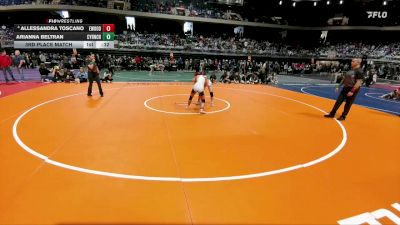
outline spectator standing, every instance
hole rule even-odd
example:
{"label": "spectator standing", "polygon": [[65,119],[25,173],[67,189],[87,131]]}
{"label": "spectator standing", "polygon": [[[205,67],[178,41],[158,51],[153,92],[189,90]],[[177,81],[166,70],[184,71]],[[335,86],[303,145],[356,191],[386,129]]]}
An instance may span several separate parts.
{"label": "spectator standing", "polygon": [[11,69],[12,61],[11,57],[8,55],[7,54],[5,49],[3,49],[0,55],[0,67],[3,71],[3,73],[5,78],[6,84],[9,81],[6,73],[8,72],[10,75],[13,81],[17,81],[16,80],[14,77]]}
{"label": "spectator standing", "polygon": [[13,59],[13,64],[17,70],[17,71],[20,76],[21,82],[24,82],[24,70],[23,72],[25,65],[25,60],[23,56],[21,54],[19,50],[15,50],[15,55]]}

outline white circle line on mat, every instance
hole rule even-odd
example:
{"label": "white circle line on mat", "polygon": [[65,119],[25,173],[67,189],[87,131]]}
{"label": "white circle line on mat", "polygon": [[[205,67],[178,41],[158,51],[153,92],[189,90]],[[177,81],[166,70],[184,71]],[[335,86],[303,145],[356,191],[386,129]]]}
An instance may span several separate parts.
{"label": "white circle line on mat", "polygon": [[[255,178],[273,175],[288,172],[307,167],[309,167],[322,162],[332,157],[342,150],[347,141],[347,133],[345,128],[337,119],[332,119],[340,126],[342,133],[342,139],[339,145],[329,153],[323,156],[309,162],[288,167],[264,172],[233,176],[213,177],[199,177],[191,178],[169,177],[144,176],[138,175],[123,174],[89,169],[66,164],[50,159],[46,156],[39,153],[25,144],[20,138],[17,131],[19,123],[23,117],[32,111],[46,104],[67,98],[79,95],[83,95],[83,92],[78,94],[74,94],[61,97],[44,102],[32,107],[21,114],[16,120],[13,125],[12,132],[14,138],[20,147],[29,153],[41,159],[45,162],[55,166],[79,172],[91,174],[111,177],[115,178],[139,180],[154,181],[179,182],[214,182],[238,180]],[[263,94],[273,96],[295,102],[308,106],[324,113],[326,113],[325,111],[314,106],[297,100],[282,96],[257,91],[239,90],[245,92]],[[238,90],[239,89],[221,88],[222,89]],[[115,89],[121,89],[120,87]]]}
{"label": "white circle line on mat", "polygon": [[[188,96],[188,94],[173,94],[169,95],[165,95],[157,96],[147,99],[144,103],[144,106],[149,109],[154,111],[168,114],[179,115],[197,115],[200,113],[188,112],[174,112],[157,109],[153,107],[149,106],[148,102],[158,98],[174,96],[181,96],[183,95]],[[228,110],[230,107],[231,106],[229,102],[223,99],[218,98],[214,97],[214,99],[219,100],[223,102],[227,105],[226,107],[220,110],[212,111],[207,111],[206,114],[212,114],[222,112]]]}

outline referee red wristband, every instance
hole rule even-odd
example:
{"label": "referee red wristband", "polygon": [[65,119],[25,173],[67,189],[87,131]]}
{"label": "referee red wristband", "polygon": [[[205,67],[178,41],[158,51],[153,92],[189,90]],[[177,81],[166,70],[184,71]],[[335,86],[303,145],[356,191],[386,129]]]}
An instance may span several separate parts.
{"label": "referee red wristband", "polygon": [[354,86],[352,89],[351,89],[352,94],[353,93],[357,90]]}

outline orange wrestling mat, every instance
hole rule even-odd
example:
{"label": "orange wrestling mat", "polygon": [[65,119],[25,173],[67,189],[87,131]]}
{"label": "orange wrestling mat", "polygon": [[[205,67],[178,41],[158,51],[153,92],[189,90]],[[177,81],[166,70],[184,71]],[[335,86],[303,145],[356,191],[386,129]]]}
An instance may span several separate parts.
{"label": "orange wrestling mat", "polygon": [[239,85],[214,85],[215,101],[212,107],[206,90],[206,115],[198,115],[198,106],[185,107],[192,85],[188,84],[159,83],[153,84],[116,83],[103,85],[105,95],[103,99],[96,93],[87,98],[85,84],[52,84],[0,98],[0,224],[374,224],[400,224],[400,158],[399,145],[400,117],[353,105],[346,122],[323,118],[323,114],[332,108],[334,101],[267,86]]}

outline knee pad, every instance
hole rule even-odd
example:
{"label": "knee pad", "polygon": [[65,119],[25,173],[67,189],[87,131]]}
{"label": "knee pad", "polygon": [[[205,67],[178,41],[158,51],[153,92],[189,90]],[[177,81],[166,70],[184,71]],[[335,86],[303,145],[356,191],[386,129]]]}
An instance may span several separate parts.
{"label": "knee pad", "polygon": [[205,103],[205,99],[202,99],[202,103]]}
{"label": "knee pad", "polygon": [[200,96],[204,96],[204,92],[200,92],[199,95]]}
{"label": "knee pad", "polygon": [[193,98],[193,96],[190,96],[189,98],[190,102]]}
{"label": "knee pad", "polygon": [[210,92],[210,96],[213,97],[214,96],[213,92]]}

